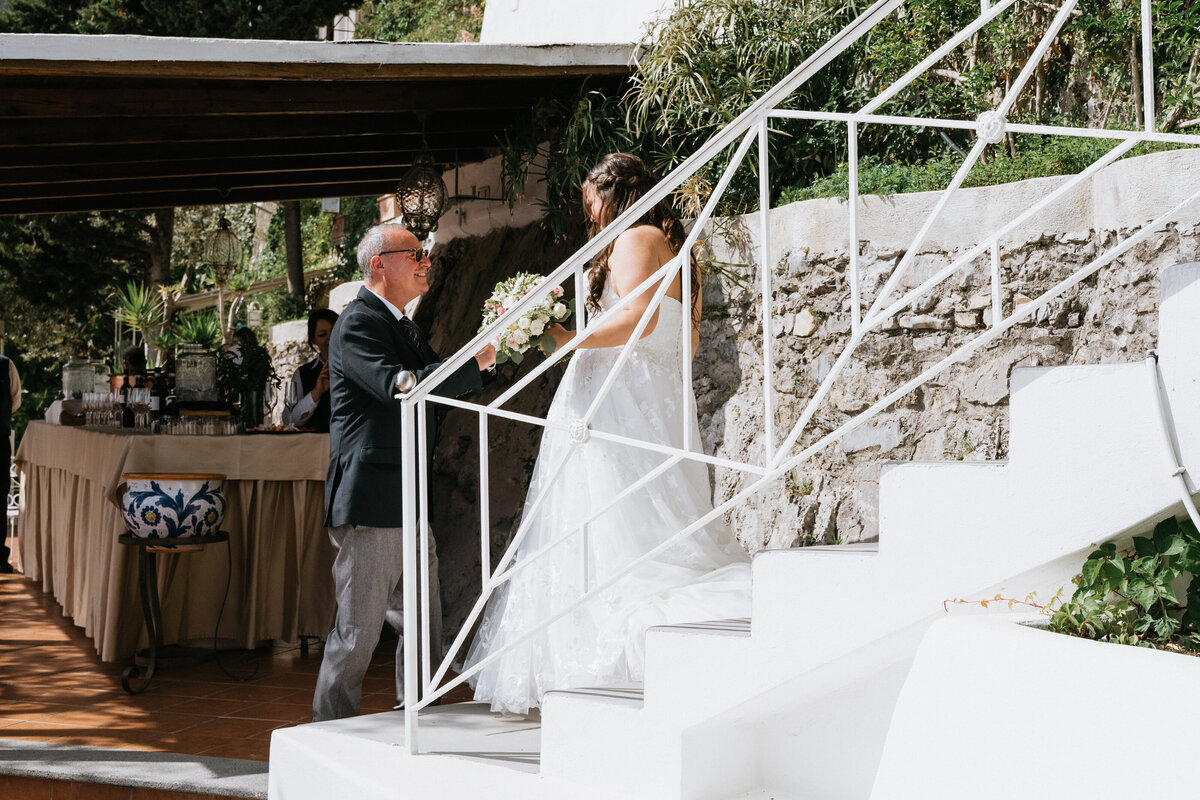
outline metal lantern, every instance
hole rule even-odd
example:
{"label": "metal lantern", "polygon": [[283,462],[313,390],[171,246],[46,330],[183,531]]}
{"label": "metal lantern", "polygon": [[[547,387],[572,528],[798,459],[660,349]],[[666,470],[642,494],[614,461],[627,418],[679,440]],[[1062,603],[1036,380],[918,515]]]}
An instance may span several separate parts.
{"label": "metal lantern", "polygon": [[445,211],[448,199],[448,193],[440,172],[435,168],[432,154],[427,150],[417,156],[412,167],[402,178],[396,190],[396,202],[403,219],[403,225],[420,240],[424,240],[432,230],[436,230],[439,219]]}
{"label": "metal lantern", "polygon": [[204,245],[204,258],[211,265],[216,283],[221,287],[226,283],[234,270],[241,263],[242,244],[236,235],[232,232],[230,224],[223,213],[220,218],[217,230],[212,232],[206,239]]}

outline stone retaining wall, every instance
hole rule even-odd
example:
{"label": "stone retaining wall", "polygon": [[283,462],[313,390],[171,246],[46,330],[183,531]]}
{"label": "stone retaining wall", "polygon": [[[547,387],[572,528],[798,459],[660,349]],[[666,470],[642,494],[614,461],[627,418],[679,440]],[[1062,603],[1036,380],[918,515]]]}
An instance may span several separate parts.
{"label": "stone retaining wall", "polygon": [[[728,516],[748,549],[871,539],[878,535],[878,475],[888,460],[979,460],[1007,458],[1008,377],[1014,366],[1140,361],[1154,345],[1157,329],[1158,271],[1173,263],[1195,260],[1200,249],[1200,206],[1192,210],[971,358],[914,391]],[[775,424],[780,443],[850,338],[846,201],[821,199],[789,205],[772,212]],[[1117,163],[1000,243],[1004,315],[1034,298],[1200,187],[1200,151],[1173,151]],[[755,245],[756,219],[734,220],[737,244],[718,243],[716,257],[744,264],[745,285],[726,279],[708,281],[695,383],[706,451],[737,460],[763,459],[762,335]],[[862,341],[859,352],[816,413],[802,445],[813,442],[939,360],[991,324],[990,261],[986,256],[964,268]],[[901,290],[913,288],[1064,179],[1055,178],[961,191],[913,262]],[[864,198],[860,210],[860,260],[865,308],[873,300],[935,202],[936,193]],[[717,501],[731,496],[747,482],[733,470],[717,469],[714,476]]]}
{"label": "stone retaining wall", "polygon": [[[748,549],[871,539],[878,535],[878,475],[887,460],[999,460],[1008,457],[1008,377],[1014,366],[1125,362],[1143,359],[1157,337],[1158,270],[1173,263],[1196,260],[1200,251],[1200,208],[1193,210],[964,363],[955,366],[729,514],[729,521]],[[797,418],[847,342],[850,326],[845,201],[833,199],[792,204],[772,211],[775,423],[778,443]],[[1200,151],[1175,151],[1119,162],[1001,242],[1004,314],[1037,295],[1200,186]],[[757,220],[733,220],[737,243],[717,242],[713,253],[722,260],[743,263],[740,281],[714,277],[706,282],[701,348],[693,369],[705,451],[741,461],[764,453],[760,305],[754,238]],[[984,257],[864,339],[857,357],[813,418],[812,432],[800,441],[808,445],[941,358],[991,323],[989,263]],[[558,242],[536,225],[451,240],[434,248],[434,284],[414,314],[438,350],[449,355],[476,333],[483,301],[497,282],[519,271],[549,272],[584,242],[581,230]],[[446,417],[434,456],[430,517],[439,548],[447,636],[452,635],[479,593],[478,416],[452,409]],[[916,258],[903,287],[913,287],[975,243],[978,235],[1010,219],[1064,179],[1056,178],[961,191]],[[869,304],[937,200],[936,193],[862,198],[859,224],[864,303]],[[490,434],[492,564],[498,559],[518,517],[541,431],[526,425],[494,422]],[[507,407],[543,416],[562,372],[556,367]],[[744,477],[726,468],[713,471],[715,500],[720,503],[745,485]],[[483,395],[490,398],[531,368],[536,358],[502,368],[500,381]]]}

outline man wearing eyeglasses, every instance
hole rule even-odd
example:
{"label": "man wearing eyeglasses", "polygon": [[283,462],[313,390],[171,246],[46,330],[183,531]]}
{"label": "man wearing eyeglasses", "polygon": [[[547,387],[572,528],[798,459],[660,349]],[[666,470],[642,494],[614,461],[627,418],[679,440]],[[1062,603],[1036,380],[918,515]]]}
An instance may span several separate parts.
{"label": "man wearing eyeglasses", "polygon": [[[402,566],[401,431],[397,385],[415,376],[417,383],[442,364],[422,333],[404,314],[405,307],[428,290],[429,257],[414,234],[395,224],[381,224],[368,231],[358,245],[357,256],[366,284],[336,322],[329,344],[330,398],[330,461],[326,483],[326,526],[337,553],[333,567],[337,613],[335,625],[327,640],[314,697],[314,721],[356,716],[360,709],[362,682],[386,618],[398,618]],[[457,397],[481,388],[483,372],[495,365],[495,347],[487,346],[441,384],[435,393]],[[441,614],[436,552],[432,538],[429,543],[430,641],[437,658],[441,651]],[[403,703],[403,635],[396,653],[396,697]],[[427,415],[427,434],[431,453],[436,423],[434,414]],[[409,638],[419,643],[417,632],[409,631]]]}

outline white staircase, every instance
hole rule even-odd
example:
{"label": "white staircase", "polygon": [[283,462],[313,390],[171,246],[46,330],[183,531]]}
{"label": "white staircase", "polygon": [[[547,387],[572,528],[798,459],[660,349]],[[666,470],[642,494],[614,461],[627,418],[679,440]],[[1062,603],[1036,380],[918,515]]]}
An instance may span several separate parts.
{"label": "white staircase", "polygon": [[[1043,603],[1070,579],[1095,543],[1138,533],[1179,508],[1145,363],[1018,369],[1011,377],[1010,461],[893,464],[880,477],[880,544],[760,552],[754,560],[754,618],[658,627],[648,635],[645,684],[561,691],[546,695],[541,721],[540,761],[529,751],[522,762],[478,756],[483,749],[444,755],[450,747],[421,740],[422,755],[409,756],[401,747],[356,749],[352,741],[367,729],[395,744],[404,739],[400,715],[385,715],[276,731],[272,746],[271,797],[275,800],[323,796],[307,792],[326,765],[317,752],[335,752],[342,774],[388,773],[387,794],[355,792],[355,797],[421,797],[435,783],[445,797],[468,797],[478,790],[505,797],[720,798],[736,797],[867,798],[871,793],[896,701],[922,637],[950,599],[1022,598],[1034,590]],[[1200,263],[1170,267],[1161,274],[1160,365],[1184,463],[1200,463]],[[468,721],[463,736],[492,722],[479,706],[448,707]],[[435,723],[448,708],[421,715]],[[497,741],[510,734],[491,731],[484,736]]]}

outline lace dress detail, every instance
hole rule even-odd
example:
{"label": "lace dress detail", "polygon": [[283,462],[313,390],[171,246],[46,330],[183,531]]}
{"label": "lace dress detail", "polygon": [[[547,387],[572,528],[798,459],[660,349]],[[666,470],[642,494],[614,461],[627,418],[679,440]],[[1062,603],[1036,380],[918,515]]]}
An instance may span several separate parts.
{"label": "lace dress detail", "polygon": [[[544,432],[524,508],[530,528],[512,563],[522,567],[490,600],[466,660],[468,668],[521,637],[529,629],[562,611],[579,597],[712,510],[707,466],[687,459],[673,465],[588,523],[583,534],[577,533],[530,563],[525,560],[582,523],[671,457],[666,454],[607,441],[581,430],[579,425],[621,355],[621,347],[583,349],[574,353],[546,417],[553,425]],[[607,589],[486,666],[472,679],[477,699],[489,701],[493,710],[521,714],[538,705],[547,690],[642,680],[645,633],[653,625],[750,616],[750,563],[744,550],[719,518],[633,570]],[[693,392],[682,388],[680,361],[683,308],[679,301],[663,297],[654,331],[640,340],[592,418],[591,432],[609,432],[642,441],[684,447],[684,424],[691,428],[691,440],[698,448],[700,440]],[[620,301],[609,283],[600,301],[605,309]]]}

